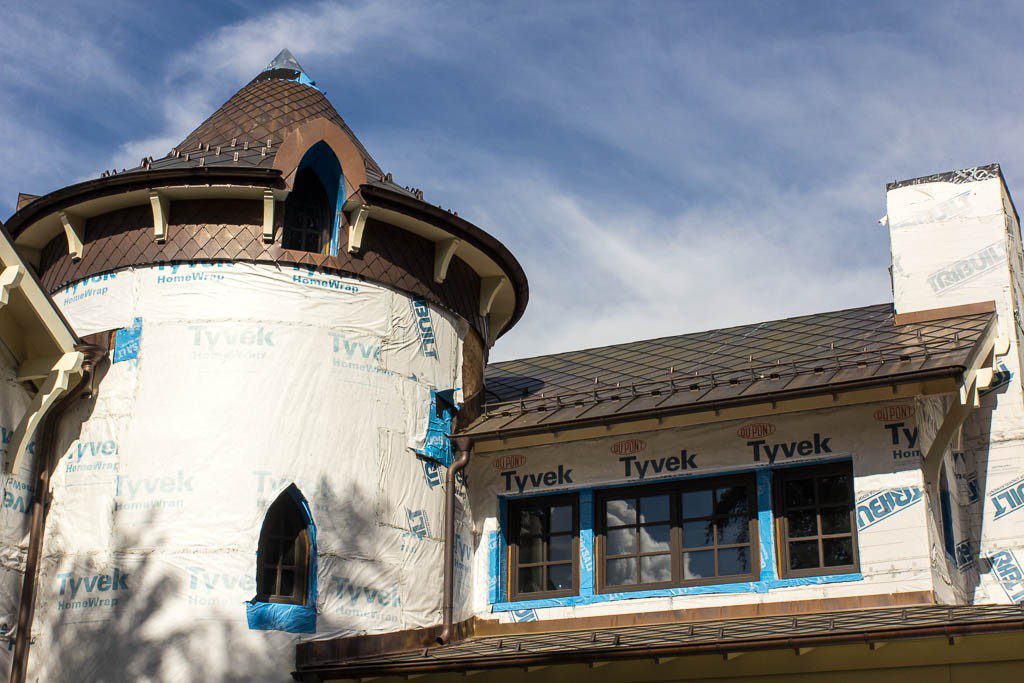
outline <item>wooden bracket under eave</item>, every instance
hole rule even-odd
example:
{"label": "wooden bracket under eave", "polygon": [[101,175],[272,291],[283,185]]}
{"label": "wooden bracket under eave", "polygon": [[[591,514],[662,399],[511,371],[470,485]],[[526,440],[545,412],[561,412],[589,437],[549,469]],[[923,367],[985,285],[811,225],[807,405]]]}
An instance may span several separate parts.
{"label": "wooden bracket under eave", "polygon": [[6,306],[9,301],[10,291],[20,286],[22,278],[24,277],[25,269],[18,265],[9,265],[0,272],[0,307]]}
{"label": "wooden bracket under eave", "polygon": [[264,243],[269,244],[274,242],[274,226],[275,198],[272,190],[266,188],[263,193],[263,227],[262,234]]}
{"label": "wooden bracket under eave", "polygon": [[59,216],[62,225],[64,229],[68,245],[68,252],[74,262],[81,259],[84,252],[85,219],[80,216],[62,211]]}
{"label": "wooden bracket under eave", "polygon": [[364,204],[356,208],[348,229],[348,233],[347,252],[354,254],[362,250],[362,243],[367,219],[369,211],[369,207]]}
{"label": "wooden bracket under eave", "polygon": [[461,241],[455,238],[451,239],[439,241],[434,244],[435,251],[434,270],[434,281],[439,284],[443,283],[446,277],[452,259]]}
{"label": "wooden bracket under eave", "polygon": [[508,278],[503,276],[495,276],[481,278],[479,308],[479,313],[481,317],[485,317],[489,315],[493,304],[499,292],[508,281]]}
{"label": "wooden bracket under eave", "polygon": [[166,241],[170,207],[169,198],[157,191],[153,190],[149,192],[149,196],[153,214],[154,236],[158,243],[163,243]]}

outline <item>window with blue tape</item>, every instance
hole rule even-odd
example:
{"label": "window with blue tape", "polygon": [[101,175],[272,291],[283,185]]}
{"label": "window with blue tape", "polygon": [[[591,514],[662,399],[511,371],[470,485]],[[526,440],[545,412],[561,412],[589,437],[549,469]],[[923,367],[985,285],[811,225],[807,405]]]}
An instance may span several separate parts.
{"label": "window with blue tape", "polygon": [[458,410],[454,402],[454,389],[441,391],[431,391],[431,404],[428,419],[428,426],[422,455],[438,462],[447,467],[451,465],[453,458],[450,437],[454,418]]}
{"label": "window with blue tape", "polygon": [[249,629],[260,630],[277,630],[295,633],[314,633],[316,629],[316,531],[308,503],[293,483],[280,494],[268,510],[260,536],[257,557],[257,595],[245,605]]}

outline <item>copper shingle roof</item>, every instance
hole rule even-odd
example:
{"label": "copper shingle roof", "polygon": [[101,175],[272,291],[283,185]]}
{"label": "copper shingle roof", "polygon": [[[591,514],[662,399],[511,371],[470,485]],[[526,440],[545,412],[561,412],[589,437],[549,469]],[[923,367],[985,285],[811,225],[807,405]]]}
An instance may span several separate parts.
{"label": "copper shingle roof", "polygon": [[995,318],[989,312],[896,326],[893,304],[882,304],[727,328],[496,363],[488,367],[485,374],[486,402],[483,414],[464,431],[468,434],[507,433],[661,411],[682,412],[724,402],[766,400],[781,394],[832,390],[863,383],[882,383],[925,372],[953,372],[964,367]]}
{"label": "copper shingle roof", "polygon": [[388,654],[351,658],[339,654],[338,641],[316,641],[299,644],[297,662],[301,681],[458,671],[468,671],[673,656],[738,652],[860,642],[869,643],[894,639],[1019,630],[1024,623],[1024,605],[937,606],[922,605],[892,608],[862,609],[803,614],[738,618],[695,622],[689,621],[602,628],[475,637],[448,645]]}
{"label": "copper shingle roof", "polygon": [[242,166],[272,168],[277,151],[287,135],[308,121],[323,117],[338,127],[350,138],[362,156],[368,179],[379,180],[384,176],[379,166],[325,96],[300,69],[282,67],[299,65],[285,49],[266,69],[230,98],[166,156],[132,170],[137,171],[206,166]]}

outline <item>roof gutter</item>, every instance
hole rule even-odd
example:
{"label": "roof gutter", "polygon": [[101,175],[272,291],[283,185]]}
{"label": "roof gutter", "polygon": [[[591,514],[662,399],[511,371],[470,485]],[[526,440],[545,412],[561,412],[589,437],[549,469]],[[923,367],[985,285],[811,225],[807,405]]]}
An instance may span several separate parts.
{"label": "roof gutter", "polygon": [[205,167],[200,167],[128,172],[90,180],[59,189],[31,202],[11,216],[6,227],[15,239],[30,226],[46,216],[58,211],[96,198],[143,189],[149,189],[167,186],[236,184],[240,182],[249,185],[283,189],[284,182],[279,170],[263,168]]}

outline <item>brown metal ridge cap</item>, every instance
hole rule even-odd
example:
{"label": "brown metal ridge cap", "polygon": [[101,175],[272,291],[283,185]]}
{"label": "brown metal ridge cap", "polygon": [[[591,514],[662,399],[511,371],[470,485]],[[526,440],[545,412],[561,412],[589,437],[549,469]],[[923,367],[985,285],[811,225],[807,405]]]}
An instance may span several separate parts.
{"label": "brown metal ridge cap", "polygon": [[475,438],[505,438],[570,429],[599,425],[606,425],[713,410],[763,403],[775,403],[782,400],[832,394],[837,392],[935,379],[959,378],[967,368],[967,364],[955,364],[948,367],[880,376],[838,383],[830,383],[790,390],[785,389],[777,391],[705,402],[697,401],[678,407],[658,408],[597,417],[546,423],[516,428],[491,430],[477,428],[473,425],[482,425],[490,418],[484,415],[458,433]]}
{"label": "brown metal ridge cap", "polygon": [[194,185],[213,184],[223,184],[233,180],[274,188],[285,187],[278,169],[211,166],[143,171],[133,171],[85,181],[56,190],[32,202],[13,214],[7,222],[8,231],[16,238],[27,227],[46,215],[84,201],[106,195],[174,184]]}
{"label": "brown metal ridge cap", "polygon": [[909,324],[932,322],[945,319],[963,317],[986,313],[996,313],[996,307],[995,302],[990,300],[982,302],[923,310],[894,315],[894,325],[898,327]]}
{"label": "brown metal ridge cap", "polygon": [[614,638],[603,647],[587,649],[565,649],[543,652],[524,652],[511,646],[501,655],[469,653],[464,657],[433,658],[427,650],[418,661],[368,662],[363,664],[316,666],[302,668],[291,675],[298,681],[312,681],[459,671],[586,663],[596,661],[616,661],[710,654],[725,655],[730,653],[840,645],[862,643],[868,645],[879,642],[914,638],[963,636],[1024,630],[1024,610],[1014,606],[1000,606],[1004,614],[955,621],[951,618],[940,624],[864,628],[841,633],[821,633],[746,639],[740,638],[711,642],[632,646]]}
{"label": "brown metal ridge cap", "polygon": [[529,299],[529,288],[525,271],[510,250],[496,238],[467,220],[429,203],[379,185],[365,184],[359,188],[361,196],[370,205],[403,213],[441,228],[455,237],[471,244],[494,258],[509,277],[516,293],[516,305],[512,316],[503,329],[502,334],[511,329],[523,315]]}

